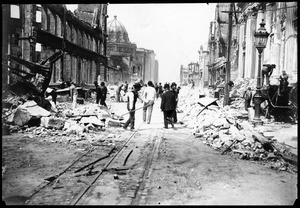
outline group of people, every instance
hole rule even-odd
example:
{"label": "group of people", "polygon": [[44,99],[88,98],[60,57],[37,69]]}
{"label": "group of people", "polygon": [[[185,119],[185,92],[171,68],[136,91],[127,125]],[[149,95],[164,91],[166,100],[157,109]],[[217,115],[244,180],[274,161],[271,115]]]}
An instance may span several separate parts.
{"label": "group of people", "polygon": [[158,94],[161,98],[161,104],[160,109],[162,110],[164,117],[164,128],[168,128],[169,123],[174,129],[174,125],[177,121],[177,115],[176,111],[178,100],[178,96],[180,88],[181,87],[177,87],[177,85],[174,81],[171,85],[168,83],[165,84],[161,93],[158,88],[156,88],[152,81],[148,81],[145,86],[141,80],[139,82],[129,85],[127,93],[125,97],[125,101],[127,102],[127,109],[129,112],[129,116],[128,120],[124,123],[123,128],[127,129],[128,125],[132,131],[134,129],[135,119],[136,103],[138,99],[143,103],[143,122],[149,124],[150,124],[151,120],[152,113],[155,100],[158,98]]}

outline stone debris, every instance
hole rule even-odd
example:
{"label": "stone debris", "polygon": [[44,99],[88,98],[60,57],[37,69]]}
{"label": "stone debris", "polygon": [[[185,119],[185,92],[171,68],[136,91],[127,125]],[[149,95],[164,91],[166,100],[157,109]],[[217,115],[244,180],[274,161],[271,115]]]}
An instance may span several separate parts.
{"label": "stone debris", "polygon": [[[287,170],[289,169],[284,155],[293,156],[285,146],[281,145],[272,140],[275,135],[276,127],[267,129],[261,131],[252,124],[251,120],[249,120],[249,113],[244,108],[244,100],[242,97],[243,93],[249,85],[254,91],[256,84],[256,80],[247,79],[245,80],[237,80],[232,90],[235,92],[231,94],[230,99],[231,101],[229,105],[223,107],[223,98],[217,100],[218,106],[214,105],[208,106],[200,115],[199,113],[203,107],[197,101],[197,89],[193,89],[179,94],[179,110],[184,109],[185,112],[189,112],[183,122],[187,127],[192,129],[195,138],[216,150],[223,151],[230,147],[227,153],[232,152],[242,159],[262,161],[267,161],[271,164],[270,167],[279,170]],[[264,126],[274,123],[274,119],[266,119],[262,117]],[[181,91],[185,91],[183,87]],[[205,96],[209,96],[207,92]]]}
{"label": "stone debris", "polygon": [[[36,101],[25,101],[17,96],[6,98],[6,102],[11,102],[5,109],[5,118],[4,120],[5,126],[8,130],[8,133],[25,133],[25,135],[32,135],[28,138],[34,139],[37,136],[51,142],[57,142],[74,143],[83,141],[92,145],[113,145],[112,138],[116,138],[114,134],[109,134],[109,140],[102,139],[108,136],[103,134],[99,139],[99,131],[104,132],[106,127],[115,126],[121,126],[118,121],[114,122],[114,120],[109,121],[110,116],[110,112],[106,109],[94,103],[87,101],[82,105],[78,104],[76,109],[72,111],[71,102],[58,102],[55,106],[57,111],[48,111],[37,105]],[[31,121],[34,117],[39,120],[33,126]],[[13,105],[14,109],[9,109]]]}
{"label": "stone debris", "polygon": [[19,126],[23,126],[23,125],[28,123],[33,117],[38,118],[43,117],[50,116],[50,112],[39,106],[37,104],[35,101],[28,101],[23,104],[18,106],[16,110],[17,111],[14,111],[12,115],[9,119],[13,118],[13,123]]}

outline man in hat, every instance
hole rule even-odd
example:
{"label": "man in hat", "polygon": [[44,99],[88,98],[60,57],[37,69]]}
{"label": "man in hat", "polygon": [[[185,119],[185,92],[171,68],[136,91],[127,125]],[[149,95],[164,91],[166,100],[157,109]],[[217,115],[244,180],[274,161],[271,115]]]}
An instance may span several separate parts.
{"label": "man in hat", "polygon": [[270,84],[270,79],[269,81],[271,74],[272,76],[273,69],[277,66],[274,64],[263,64],[262,75],[262,85],[264,85],[264,80],[266,77],[266,86],[269,86]]}

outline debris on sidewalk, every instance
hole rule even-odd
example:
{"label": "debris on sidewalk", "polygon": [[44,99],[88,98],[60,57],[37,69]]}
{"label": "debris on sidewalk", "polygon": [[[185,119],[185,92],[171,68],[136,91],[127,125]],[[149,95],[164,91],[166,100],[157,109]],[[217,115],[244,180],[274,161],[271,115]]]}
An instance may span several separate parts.
{"label": "debris on sidewalk", "polygon": [[[194,95],[182,94],[179,100],[183,100],[183,102],[179,102],[179,109],[185,109],[184,111],[190,113],[186,117],[186,127],[191,129],[194,136],[205,144],[216,150],[220,151],[224,154],[232,153],[237,155],[241,159],[265,161],[271,163],[276,163],[277,165],[271,165],[273,169],[280,170],[289,170],[286,164],[297,165],[297,156],[290,151],[291,147],[276,142],[276,131],[281,128],[280,123],[277,125],[273,125],[273,128],[266,129],[269,124],[277,123],[271,119],[263,119],[265,129],[263,131],[253,124],[248,118],[248,113],[244,109],[244,99],[238,95],[242,95],[244,90],[250,85],[255,89],[255,80],[248,79],[243,82],[239,81],[235,83],[235,96],[232,97],[231,104],[223,107],[222,99],[216,101],[219,105],[211,105],[198,116],[197,116],[203,107],[192,102],[191,97],[195,100],[201,100],[205,103],[215,101],[211,98],[203,98],[197,99],[197,93],[191,92]],[[274,155],[272,157],[270,153]]]}

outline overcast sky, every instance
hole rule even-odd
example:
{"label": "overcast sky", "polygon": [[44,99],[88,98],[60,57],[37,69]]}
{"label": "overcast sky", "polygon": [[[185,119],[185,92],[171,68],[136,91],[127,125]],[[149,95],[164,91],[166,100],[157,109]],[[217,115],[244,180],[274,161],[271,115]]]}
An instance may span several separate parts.
{"label": "overcast sky", "polygon": [[[201,45],[207,44],[209,27],[209,23],[214,19],[215,3],[209,3],[209,5],[205,3],[192,3],[182,4],[177,3],[173,4],[108,4],[108,22],[114,19],[115,14],[118,20],[124,25],[128,33],[130,42],[137,44],[137,47],[154,50],[156,59],[159,64],[159,82],[179,82],[180,65],[187,67],[187,63],[199,61],[198,51]],[[73,5],[71,8],[68,4],[67,8],[72,11],[78,6]]]}

